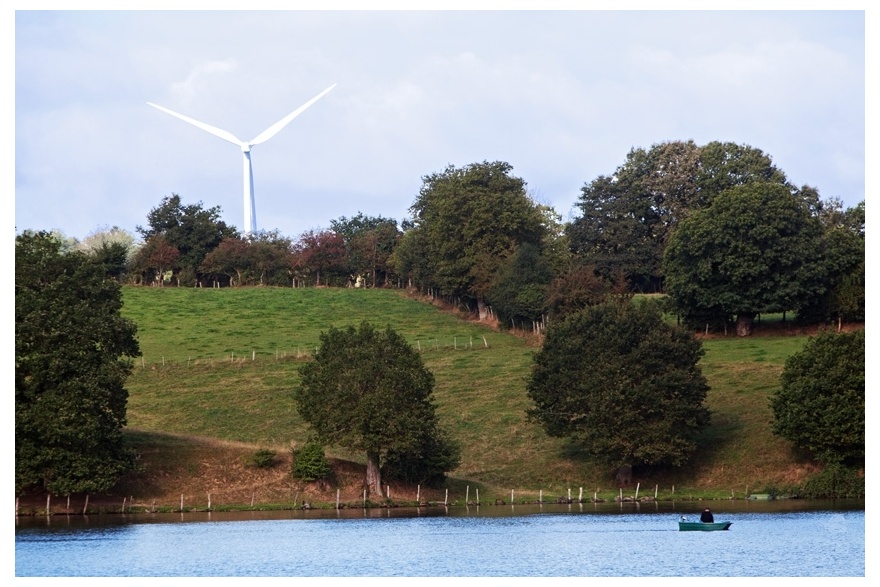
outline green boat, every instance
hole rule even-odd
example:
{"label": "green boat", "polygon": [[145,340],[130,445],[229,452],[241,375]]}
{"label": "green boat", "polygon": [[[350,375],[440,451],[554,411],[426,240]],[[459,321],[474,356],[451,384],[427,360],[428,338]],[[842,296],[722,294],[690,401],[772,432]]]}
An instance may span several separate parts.
{"label": "green boat", "polygon": [[728,530],[732,523],[731,521],[713,522],[712,523],[697,521],[689,521],[685,519],[681,519],[679,522],[679,531],[705,531]]}

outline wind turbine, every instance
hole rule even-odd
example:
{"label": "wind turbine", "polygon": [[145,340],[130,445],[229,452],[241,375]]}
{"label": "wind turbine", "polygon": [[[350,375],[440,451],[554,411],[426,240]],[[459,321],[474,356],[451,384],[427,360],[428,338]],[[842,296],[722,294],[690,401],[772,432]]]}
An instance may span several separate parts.
{"label": "wind turbine", "polygon": [[262,132],[250,141],[242,141],[229,132],[208,124],[193,119],[148,101],[147,104],[168,114],[191,124],[209,133],[239,146],[243,156],[243,194],[244,216],[244,230],[251,235],[257,231],[256,222],[253,175],[250,152],[252,147],[261,144],[274,136],[296,117],[334,88],[338,84],[334,84]]}

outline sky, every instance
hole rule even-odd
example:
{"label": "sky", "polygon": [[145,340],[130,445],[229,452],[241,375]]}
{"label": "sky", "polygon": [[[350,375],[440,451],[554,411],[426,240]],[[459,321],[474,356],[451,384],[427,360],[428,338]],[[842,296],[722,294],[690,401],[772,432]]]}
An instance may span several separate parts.
{"label": "sky", "polygon": [[[223,221],[243,229],[242,156],[238,147],[146,105],[149,101],[228,131],[246,141],[333,84],[337,86],[252,153],[257,227],[294,238],[306,231],[329,228],[331,220],[362,214],[404,220],[428,175],[484,161],[506,161],[537,202],[552,206],[564,221],[574,218],[582,187],[600,175],[611,175],[631,150],[673,140],[728,141],[761,149],[798,186],[809,185],[851,207],[866,198],[866,4],[842,1],[828,6],[855,10],[536,10],[439,10],[195,10],[55,11],[62,3],[24,3],[4,12],[4,30],[14,29],[13,78],[14,111],[5,116],[15,124],[14,173],[14,230],[55,230],[79,239],[114,226],[135,233],[164,198],[177,193],[184,203],[220,208]],[[186,1],[144,6],[188,6]]]}

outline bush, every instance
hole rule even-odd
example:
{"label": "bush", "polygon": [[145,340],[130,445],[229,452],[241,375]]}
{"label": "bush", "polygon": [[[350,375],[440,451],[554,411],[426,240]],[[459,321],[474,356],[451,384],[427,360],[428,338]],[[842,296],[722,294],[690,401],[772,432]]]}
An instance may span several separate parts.
{"label": "bush", "polygon": [[826,499],[864,497],[865,493],[865,478],[857,470],[838,464],[832,464],[827,466],[819,473],[811,477],[805,484],[801,492],[801,497],[812,499]]}
{"label": "bush", "polygon": [[251,465],[257,468],[269,468],[273,466],[275,461],[276,453],[270,449],[261,448],[254,453],[251,457],[250,460]]}
{"label": "bush", "polygon": [[329,462],[325,456],[323,446],[316,442],[310,441],[304,445],[302,449],[298,450],[292,449],[292,472],[293,476],[304,481],[314,481],[327,478],[331,472],[331,468]]}

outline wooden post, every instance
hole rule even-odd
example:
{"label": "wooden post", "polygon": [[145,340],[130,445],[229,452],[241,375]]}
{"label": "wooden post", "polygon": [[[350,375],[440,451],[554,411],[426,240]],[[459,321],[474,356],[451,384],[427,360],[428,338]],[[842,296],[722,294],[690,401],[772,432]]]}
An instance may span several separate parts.
{"label": "wooden post", "polygon": [[181,494],[180,501],[180,512],[183,512],[184,506],[184,498],[183,494]]}
{"label": "wooden post", "polygon": [[623,502],[622,495],[622,488],[619,488],[619,501]]}
{"label": "wooden post", "polygon": [[[126,501],[126,497],[124,497],[122,507],[122,513],[125,514]],[[68,508],[69,510],[69,505]]]}
{"label": "wooden post", "polygon": [[445,506],[449,505],[448,504],[448,487],[445,492],[444,505]]}
{"label": "wooden post", "polygon": [[364,509],[366,509],[366,489],[364,489],[363,492],[363,499]]}
{"label": "wooden post", "polygon": [[542,494],[543,490],[539,490],[539,504],[542,504],[543,502],[543,498]]}
{"label": "wooden post", "polygon": [[512,506],[514,502],[514,491],[512,488],[511,492],[511,496],[510,501]]}
{"label": "wooden post", "polygon": [[337,511],[339,509],[340,499],[340,489],[337,488],[336,497],[336,507]]}
{"label": "wooden post", "polygon": [[416,498],[417,505],[420,505],[420,485],[421,484],[417,485],[417,500]]}
{"label": "wooden post", "polygon": [[47,494],[46,509],[46,514],[47,516],[51,514],[50,503],[51,498],[51,494]]}
{"label": "wooden post", "polygon": [[479,493],[479,489],[477,487],[476,490],[476,504],[479,505],[480,503]]}
{"label": "wooden post", "polygon": [[638,498],[638,494],[640,485],[641,484],[637,482],[637,484],[635,493],[635,497],[636,501]]}
{"label": "wooden post", "polygon": [[466,486],[466,506],[469,502],[469,486]]}
{"label": "wooden post", "polygon": [[86,515],[88,506],[89,496],[87,493],[85,497],[85,502],[83,510],[83,515]]}
{"label": "wooden post", "polygon": [[210,510],[212,506],[211,495],[212,494],[208,493],[208,510]]}
{"label": "wooden post", "polygon": [[568,500],[570,503],[571,499],[571,488],[568,488]]}
{"label": "wooden post", "polygon": [[583,502],[583,487],[580,487],[579,490],[579,495],[578,502],[581,503]]}
{"label": "wooden post", "polygon": [[70,496],[68,493],[67,498],[67,503],[66,508],[68,511],[69,513],[70,507]]}
{"label": "wooden post", "polygon": [[252,491],[252,494],[251,507],[253,507],[255,502],[255,492]]}
{"label": "wooden post", "polygon": [[655,484],[655,489],[654,496],[655,500],[657,499],[658,495],[658,485]]}
{"label": "wooden post", "polygon": [[485,336],[483,336],[484,346],[486,348],[488,348],[488,344],[487,340]]}

